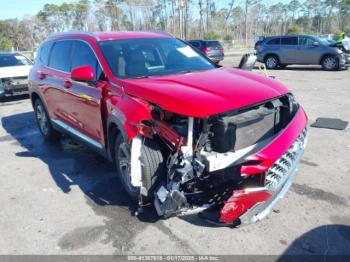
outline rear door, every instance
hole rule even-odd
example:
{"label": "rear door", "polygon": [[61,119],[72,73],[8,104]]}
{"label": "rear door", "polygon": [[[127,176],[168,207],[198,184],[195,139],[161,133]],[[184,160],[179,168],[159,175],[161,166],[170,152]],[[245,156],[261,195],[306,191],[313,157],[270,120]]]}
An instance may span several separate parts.
{"label": "rear door", "polygon": [[64,87],[65,80],[69,78],[70,74],[70,60],[73,41],[69,40],[59,40],[55,42],[51,48],[51,53],[48,62],[48,66],[41,68],[40,73],[39,71],[40,84],[44,86],[45,90],[43,92],[51,118],[60,120],[69,123],[74,123],[67,106],[72,102],[67,95],[67,91]]}
{"label": "rear door", "polygon": [[295,56],[298,49],[298,37],[296,36],[287,36],[285,37],[281,37],[281,42],[279,56],[281,65],[282,64],[290,64],[297,63],[297,60]]}

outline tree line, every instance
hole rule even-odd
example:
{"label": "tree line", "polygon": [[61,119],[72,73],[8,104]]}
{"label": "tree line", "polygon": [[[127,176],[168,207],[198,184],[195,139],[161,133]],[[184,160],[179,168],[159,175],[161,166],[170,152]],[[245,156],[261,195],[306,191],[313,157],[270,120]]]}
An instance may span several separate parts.
{"label": "tree line", "polygon": [[53,33],[73,30],[96,31],[143,30],[160,30],[169,32],[178,37],[185,39],[203,38],[229,41],[234,40],[237,44],[252,45],[255,37],[261,35],[290,34],[294,33],[321,34],[338,33],[342,31],[350,32],[350,0],[308,0],[304,1],[292,0],[287,3],[268,4],[268,1],[258,0],[222,0],[218,1],[210,0],[79,0],[72,2],[67,2],[60,5],[52,4],[45,4],[41,10],[35,15],[25,17],[21,19],[12,19],[0,20],[0,50],[34,50],[43,39]]}

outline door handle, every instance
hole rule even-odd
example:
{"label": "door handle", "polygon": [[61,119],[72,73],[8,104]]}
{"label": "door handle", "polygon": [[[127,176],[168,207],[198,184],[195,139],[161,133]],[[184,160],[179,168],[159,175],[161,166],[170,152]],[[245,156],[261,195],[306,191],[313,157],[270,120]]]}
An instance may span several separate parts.
{"label": "door handle", "polygon": [[39,71],[38,74],[38,78],[41,80],[45,79],[47,75],[46,73],[42,72]]}
{"label": "door handle", "polygon": [[65,88],[71,88],[72,86],[72,82],[69,80],[65,80],[64,85]]}

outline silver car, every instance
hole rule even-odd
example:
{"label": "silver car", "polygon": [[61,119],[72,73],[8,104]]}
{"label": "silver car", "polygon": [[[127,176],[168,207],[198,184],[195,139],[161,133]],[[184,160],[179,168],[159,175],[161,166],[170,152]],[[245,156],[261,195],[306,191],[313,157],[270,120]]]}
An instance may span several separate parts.
{"label": "silver car", "polygon": [[257,60],[265,64],[268,69],[284,68],[285,67],[292,64],[309,65],[321,65],[326,70],[338,70],[342,68],[347,68],[349,65],[349,57],[336,47],[332,47],[330,43],[324,39],[315,36],[305,35],[289,35],[285,36],[273,36],[264,38],[256,43],[255,48],[257,52]]}

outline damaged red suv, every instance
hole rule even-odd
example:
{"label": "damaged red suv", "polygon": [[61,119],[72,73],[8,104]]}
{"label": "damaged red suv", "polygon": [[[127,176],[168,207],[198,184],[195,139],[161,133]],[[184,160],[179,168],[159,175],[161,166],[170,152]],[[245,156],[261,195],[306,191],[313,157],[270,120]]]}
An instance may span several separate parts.
{"label": "damaged red suv", "polygon": [[217,65],[184,42],[166,33],[146,32],[79,33],[75,32],[51,36],[42,43],[35,64],[30,73],[29,80],[31,99],[40,131],[46,140],[58,139],[63,131],[95,149],[116,165],[116,171],[125,190],[133,200],[141,206],[151,202],[160,216],[166,217],[192,212],[199,212],[200,217],[217,224],[237,225],[241,223],[253,223],[263,218],[290,187],[305,147],[307,116],[288,89],[280,83],[257,74]]}

